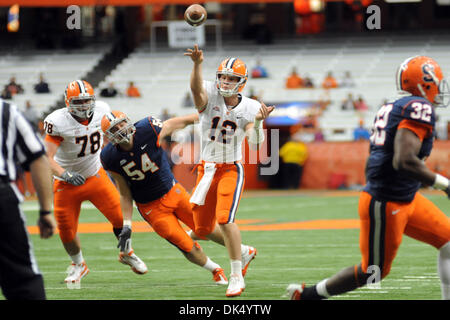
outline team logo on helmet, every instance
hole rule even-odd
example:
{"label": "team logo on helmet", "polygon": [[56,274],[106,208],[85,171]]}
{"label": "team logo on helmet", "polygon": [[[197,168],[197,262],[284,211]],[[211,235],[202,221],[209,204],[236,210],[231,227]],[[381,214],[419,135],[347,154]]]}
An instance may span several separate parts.
{"label": "team logo on helmet", "polygon": [[424,73],[423,80],[426,82],[432,82],[434,81],[433,77],[434,73],[434,66],[430,64],[427,63],[422,65],[422,69],[423,75]]}
{"label": "team logo on helmet", "polygon": [[397,87],[400,92],[405,92],[412,95],[424,97],[436,106],[447,106],[450,101],[450,94],[447,83],[445,79],[441,68],[435,60],[426,56],[415,56],[405,60],[398,69],[397,74]]}

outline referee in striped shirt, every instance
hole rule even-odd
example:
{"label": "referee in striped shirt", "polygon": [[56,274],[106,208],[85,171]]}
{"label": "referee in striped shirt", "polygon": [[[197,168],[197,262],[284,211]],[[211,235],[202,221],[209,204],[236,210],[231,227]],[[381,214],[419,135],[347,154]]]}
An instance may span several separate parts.
{"label": "referee in striped shirt", "polygon": [[46,299],[42,275],[39,270],[35,259],[31,242],[26,227],[25,217],[19,205],[23,200],[22,195],[14,183],[17,178],[16,164],[20,165],[26,170],[31,171],[32,181],[38,196],[40,208],[38,223],[41,238],[48,238],[53,235],[55,228],[54,216],[50,213],[52,200],[52,180],[50,168],[43,144],[30,125],[16,107],[0,99],[0,285],[5,299],[36,300]]}

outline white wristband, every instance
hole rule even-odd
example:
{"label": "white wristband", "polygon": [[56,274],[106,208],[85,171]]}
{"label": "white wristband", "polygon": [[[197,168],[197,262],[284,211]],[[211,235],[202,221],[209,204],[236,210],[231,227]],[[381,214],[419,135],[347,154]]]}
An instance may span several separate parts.
{"label": "white wristband", "polygon": [[123,226],[127,226],[131,227],[131,220],[127,219],[126,219],[124,220],[123,221]]}
{"label": "white wristband", "polygon": [[442,190],[446,190],[448,188],[449,184],[449,180],[445,177],[439,174],[436,174],[436,177],[433,186],[434,188]]}
{"label": "white wristband", "polygon": [[254,124],[255,129],[263,129],[263,121],[261,120],[256,120],[255,119]]}
{"label": "white wristband", "polygon": [[254,128],[250,130],[248,138],[248,142],[254,145],[258,145],[262,143],[264,141],[265,137],[264,132],[262,126],[262,122],[261,120],[260,124],[255,121],[254,126]]}

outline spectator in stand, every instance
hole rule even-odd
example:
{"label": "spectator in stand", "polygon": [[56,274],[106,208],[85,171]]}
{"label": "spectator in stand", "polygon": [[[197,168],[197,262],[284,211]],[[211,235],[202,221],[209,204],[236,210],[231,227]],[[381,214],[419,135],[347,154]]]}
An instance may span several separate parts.
{"label": "spectator in stand", "polygon": [[331,71],[330,70],[327,74],[327,75],[322,83],[322,87],[325,89],[338,88],[338,84]]}
{"label": "spectator in stand", "polygon": [[346,71],[342,80],[339,85],[340,87],[345,88],[350,88],[355,87],[355,83],[351,75],[350,71]]}
{"label": "spectator in stand", "polygon": [[320,128],[316,128],[314,135],[314,142],[323,142],[324,140],[324,136],[322,130]]}
{"label": "spectator in stand", "polygon": [[110,82],[108,86],[108,87],[102,89],[100,93],[100,96],[105,97],[114,97],[118,95],[118,90],[114,87],[114,83],[112,82]]}
{"label": "spectator in stand", "polygon": [[361,119],[359,122],[359,127],[355,128],[353,132],[354,140],[355,141],[365,140],[369,140],[370,136],[370,132],[364,127],[364,121]]}
{"label": "spectator in stand", "polygon": [[39,117],[37,112],[31,103],[31,101],[27,99],[25,109],[23,113],[23,114],[25,118],[31,125],[31,126],[35,132],[38,132],[38,127],[40,118]]}
{"label": "spectator in stand", "polygon": [[266,68],[262,65],[260,60],[258,59],[256,62],[256,64],[253,68],[251,72],[251,77],[254,78],[267,78],[268,76],[268,74]]}
{"label": "spectator in stand", "polygon": [[39,81],[36,85],[35,83],[34,89],[35,93],[50,93],[50,89],[48,84],[45,80],[42,72],[39,75]]}
{"label": "spectator in stand", "polygon": [[187,91],[184,98],[183,99],[183,107],[193,107],[194,105],[194,103],[192,99],[191,93],[188,91]]}
{"label": "spectator in stand", "polygon": [[320,113],[324,112],[331,103],[331,98],[329,93],[328,90],[323,90],[320,94],[318,99],[316,105],[318,108]]}
{"label": "spectator in stand", "polygon": [[317,127],[317,117],[312,112],[305,117],[302,127],[305,128],[313,128],[313,129]]}
{"label": "spectator in stand", "polygon": [[306,74],[303,80],[303,87],[306,88],[314,88],[314,84],[311,78],[308,74]]}
{"label": "spectator in stand", "polygon": [[361,112],[365,112],[369,110],[369,108],[368,106],[362,97],[363,96],[359,96],[357,102],[356,100],[354,104],[355,106],[355,110]]}
{"label": "spectator in stand", "polygon": [[303,84],[303,79],[298,75],[295,67],[293,67],[291,73],[288,78],[287,78],[285,87],[288,89],[295,89],[302,88]]}
{"label": "spectator in stand", "polygon": [[349,93],[346,99],[344,99],[341,105],[341,109],[344,110],[356,110],[355,102],[351,93]]}
{"label": "spectator in stand", "polygon": [[10,100],[12,99],[12,95],[10,91],[5,87],[2,92],[0,98],[6,100]]}
{"label": "spectator in stand", "polygon": [[256,93],[254,87],[250,87],[249,90],[249,92],[248,97],[255,100],[260,101],[262,99],[263,91],[264,90],[260,90],[259,94]]}
{"label": "spectator in stand", "polygon": [[10,82],[5,86],[5,89],[10,92],[11,96],[13,96],[16,94],[20,94],[24,92],[24,90],[20,84],[16,83],[16,79],[14,76],[10,78]]}
{"label": "spectator in stand", "polygon": [[133,81],[130,81],[126,92],[128,97],[141,97],[141,95],[139,89],[135,86]]}
{"label": "spectator in stand", "polygon": [[161,121],[165,121],[171,118],[172,116],[171,114],[170,116],[168,109],[166,108],[164,109],[163,109],[161,114],[159,118]]}

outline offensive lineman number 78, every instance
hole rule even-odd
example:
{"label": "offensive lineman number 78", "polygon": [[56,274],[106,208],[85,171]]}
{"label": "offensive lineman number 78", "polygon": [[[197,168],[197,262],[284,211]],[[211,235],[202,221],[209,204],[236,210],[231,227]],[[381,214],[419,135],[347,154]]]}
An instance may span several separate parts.
{"label": "offensive lineman number 78", "polygon": [[[101,137],[100,133],[97,131],[88,136],[87,135],[81,136],[76,136],[75,139],[75,143],[77,144],[81,144],[81,149],[79,153],[78,152],[77,157],[82,157],[86,155],[86,151],[89,141],[90,147],[90,152],[91,154],[95,154],[100,148]],[[44,123],[44,130],[46,134],[52,135],[53,133],[53,124],[46,121]]]}

